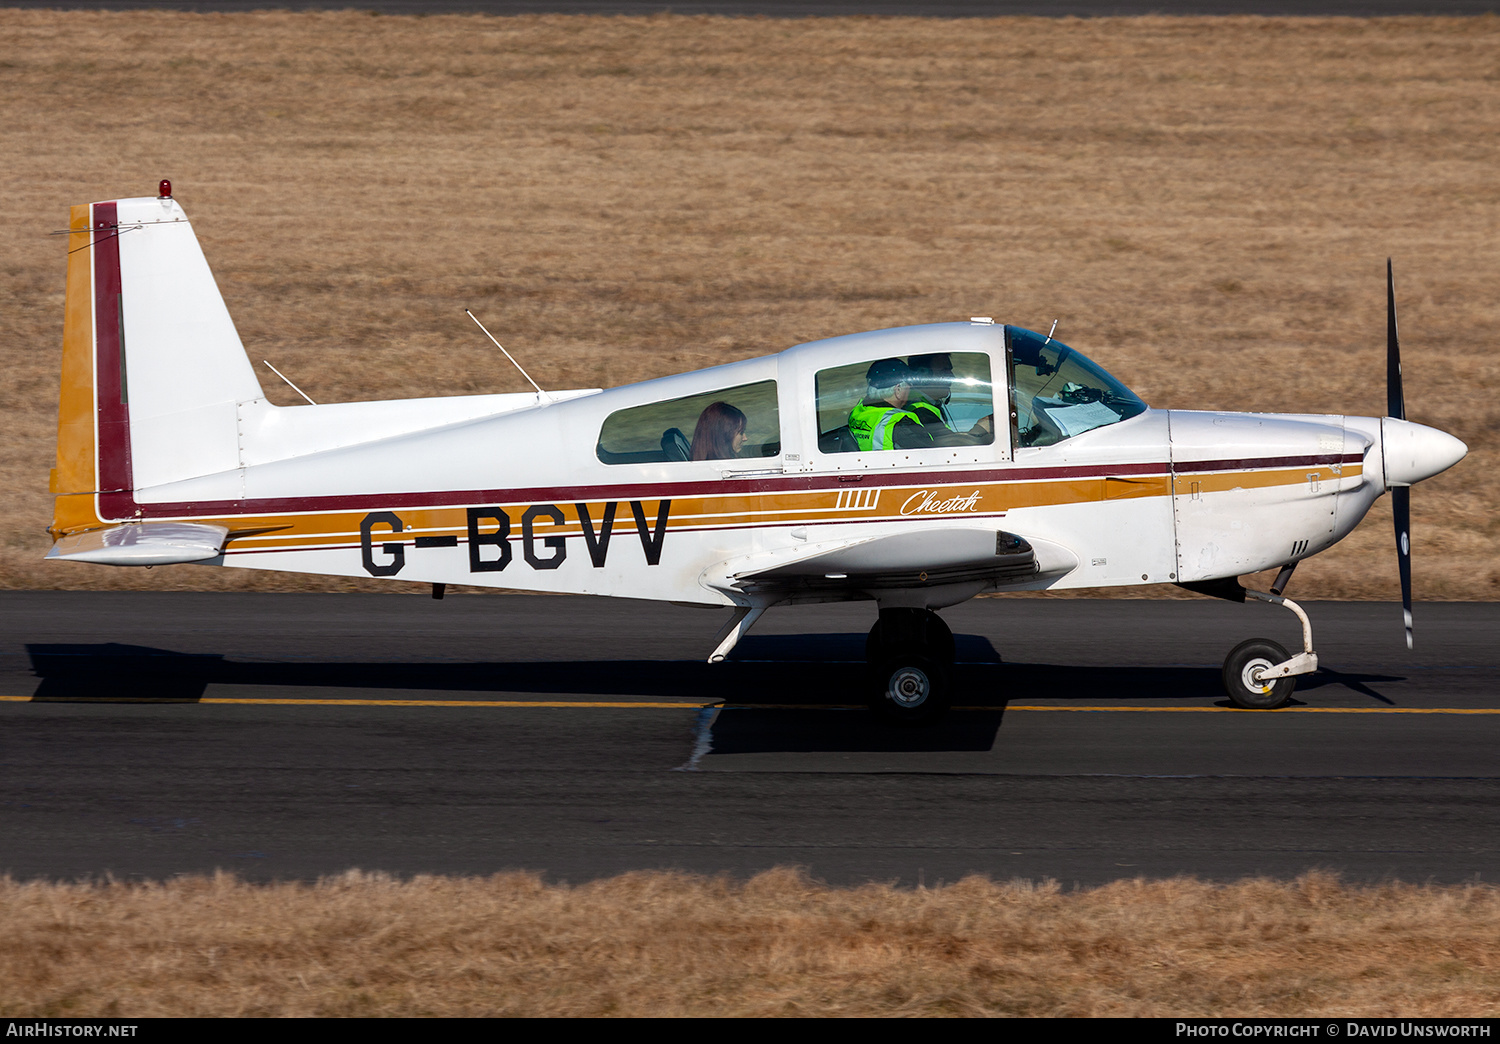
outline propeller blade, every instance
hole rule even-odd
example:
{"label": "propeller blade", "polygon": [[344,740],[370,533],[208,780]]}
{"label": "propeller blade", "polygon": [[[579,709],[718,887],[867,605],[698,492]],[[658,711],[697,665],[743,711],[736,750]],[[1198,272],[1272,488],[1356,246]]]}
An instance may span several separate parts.
{"label": "propeller blade", "polygon": [[1411,586],[1410,529],[1410,487],[1398,487],[1391,490],[1395,533],[1402,598],[1406,643],[1408,649],[1413,648],[1413,626]]}
{"label": "propeller blade", "polygon": [[[1413,649],[1413,626],[1411,589],[1410,528],[1410,486],[1392,488],[1393,514],[1401,589],[1406,642],[1408,650]],[[1387,266],[1388,328],[1387,365],[1388,400],[1387,415],[1392,418],[1404,420],[1405,415],[1392,261],[1388,257]]]}
{"label": "propeller blade", "polygon": [[1387,362],[1388,404],[1387,415],[1397,419],[1405,420],[1404,398],[1400,360],[1399,343],[1392,263],[1388,257],[1387,271],[1388,279],[1388,349]]}

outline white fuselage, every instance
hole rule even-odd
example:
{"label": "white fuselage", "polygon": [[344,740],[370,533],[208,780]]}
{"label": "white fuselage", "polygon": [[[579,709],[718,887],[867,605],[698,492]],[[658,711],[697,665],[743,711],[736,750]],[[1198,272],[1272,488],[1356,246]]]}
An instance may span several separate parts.
{"label": "white fuselage", "polygon": [[[1004,430],[991,446],[833,454],[820,452],[812,409],[812,372],[840,362],[934,348],[992,351],[996,375],[1006,372],[1001,328],[946,324],[831,339],[768,357],[541,405],[530,395],[522,408],[384,438],[284,457],[137,491],[136,500],[156,518],[205,518],[214,509],[175,513],[173,504],[266,506],[238,524],[290,528],[234,542],[222,564],[435,582],[731,604],[736,562],[774,560],[919,529],[940,540],[943,529],[988,528],[1021,534],[1037,548],[1041,571],[1029,580],[937,587],[907,595],[877,590],[841,590],[807,598],[865,597],[938,606],[990,589],[1090,587],[1200,580],[1249,573],[1315,555],[1348,533],[1382,491],[1377,418],[1153,411],[1040,448],[1012,446]],[[601,422],[615,410],[761,380],[776,380],[781,409],[781,451],[771,458],[605,465],[596,453]],[[357,405],[281,407],[255,406],[286,445],[297,445],[297,428],[323,429],[319,413],[355,412]],[[441,400],[364,404],[397,418],[406,409],[433,414]],[[609,504],[616,504],[607,547],[589,552],[580,503],[599,545]],[[486,543],[474,553],[466,511],[486,510],[475,530]]]}

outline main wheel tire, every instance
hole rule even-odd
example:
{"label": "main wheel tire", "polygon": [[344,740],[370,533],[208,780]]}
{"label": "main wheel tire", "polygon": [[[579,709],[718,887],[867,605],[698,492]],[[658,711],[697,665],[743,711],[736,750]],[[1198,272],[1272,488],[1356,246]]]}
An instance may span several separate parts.
{"label": "main wheel tire", "polygon": [[928,631],[929,647],[943,663],[952,664],[956,659],[956,641],[951,629],[937,613],[926,609]]}
{"label": "main wheel tire", "polygon": [[935,721],[947,711],[951,697],[949,675],[945,664],[926,656],[897,654],[885,657],[871,665],[871,708],[888,721],[903,726],[925,725]]}
{"label": "main wheel tire", "polygon": [[868,634],[866,646],[866,661],[873,664],[897,650],[919,653],[944,663],[952,663],[956,656],[956,643],[950,628],[937,613],[927,609],[897,608],[882,610],[877,621]]}
{"label": "main wheel tire", "polygon": [[1289,656],[1285,649],[1275,642],[1264,639],[1252,639],[1241,643],[1231,651],[1225,662],[1222,675],[1224,687],[1231,701],[1237,706],[1248,709],[1275,709],[1285,704],[1294,690],[1297,678],[1290,676],[1266,682],[1256,680],[1253,673],[1287,660]]}

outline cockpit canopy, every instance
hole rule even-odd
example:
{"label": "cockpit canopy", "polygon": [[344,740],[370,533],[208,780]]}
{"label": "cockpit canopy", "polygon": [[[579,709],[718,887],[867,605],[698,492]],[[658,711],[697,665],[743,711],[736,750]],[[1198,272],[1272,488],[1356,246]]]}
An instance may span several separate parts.
{"label": "cockpit canopy", "polygon": [[1013,362],[1013,400],[1016,413],[1016,442],[1021,447],[1051,445],[1084,432],[1134,417],[1149,408],[1134,393],[1096,364],[1067,345],[1023,328],[1007,325],[1005,331]]}
{"label": "cockpit canopy", "polygon": [[[1015,448],[1048,446],[1143,413],[1148,406],[1104,370],[1067,345],[1019,327],[985,324],[938,324],[856,334],[798,346],[778,356],[736,363],[605,393],[628,402],[608,413],[600,428],[595,450],[598,461],[612,465],[670,464],[746,458],[776,458],[782,454],[782,411],[798,414],[811,404],[816,421],[816,445],[793,446],[794,461],[806,452],[853,455],[895,449],[906,452],[943,451],[899,459],[914,463],[994,460],[997,442],[1004,457]],[[877,387],[871,374],[888,371],[902,379]],[[1011,438],[1006,440],[1005,419],[1014,410]]]}

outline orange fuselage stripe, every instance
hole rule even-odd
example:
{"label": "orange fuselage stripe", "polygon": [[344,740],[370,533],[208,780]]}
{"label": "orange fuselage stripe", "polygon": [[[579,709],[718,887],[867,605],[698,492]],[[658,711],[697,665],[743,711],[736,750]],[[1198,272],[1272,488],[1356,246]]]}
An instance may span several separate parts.
{"label": "orange fuselage stripe", "polygon": [[[838,489],[713,497],[698,496],[673,499],[667,528],[675,531],[925,519],[996,518],[1016,509],[1171,496],[1171,478],[1162,474],[1122,480],[1107,478],[1062,479],[1008,483],[994,482],[959,485],[884,487],[862,507],[851,507]],[[345,547],[358,543],[364,510],[204,518],[200,520],[234,529],[285,527],[232,540],[233,553]],[[1340,476],[1324,465],[1301,468],[1204,474],[1194,478],[1203,493],[1306,484],[1314,474],[1323,482],[1337,482]],[[371,534],[376,542],[408,542],[418,536],[451,536],[467,540],[467,508],[398,508],[404,528],[399,535],[382,525]],[[582,526],[573,503],[561,503],[564,522],[558,525],[545,516],[534,521],[535,536],[581,538]],[[971,509],[960,513],[918,511],[922,491],[929,491],[937,503],[978,492]],[[632,538],[638,526],[626,503],[618,505],[611,539]],[[521,537],[521,516],[529,502],[497,504],[510,516],[510,538]],[[587,504],[594,533],[600,532],[604,510],[602,501]],[[654,524],[658,501],[645,501],[643,507],[649,525]],[[1347,465],[1341,470],[1344,478],[1360,475],[1360,465]],[[482,534],[495,533],[497,523],[486,518],[480,526]],[[1177,495],[1187,495],[1183,479],[1179,476]]]}

